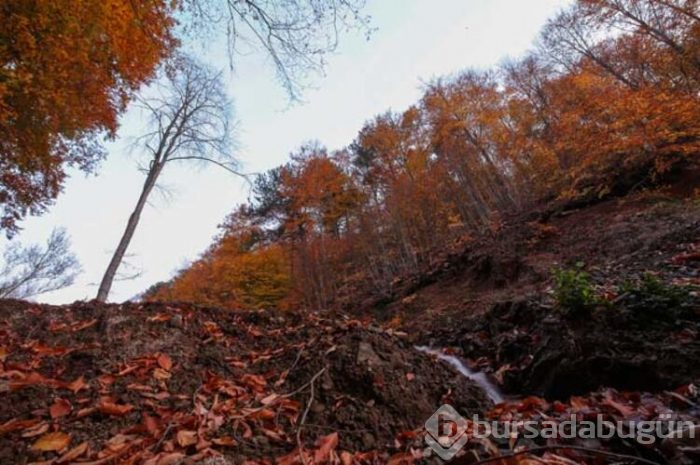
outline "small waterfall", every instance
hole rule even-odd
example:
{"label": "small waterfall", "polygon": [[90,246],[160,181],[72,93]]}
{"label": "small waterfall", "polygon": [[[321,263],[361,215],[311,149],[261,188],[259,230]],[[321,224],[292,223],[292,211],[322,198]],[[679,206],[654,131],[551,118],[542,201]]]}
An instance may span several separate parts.
{"label": "small waterfall", "polygon": [[495,403],[500,403],[504,401],[503,396],[498,387],[491,382],[483,372],[476,372],[467,367],[461,359],[455,356],[446,354],[441,351],[425,346],[416,346],[415,348],[420,351],[435,356],[439,359],[448,363],[463,375],[471,380],[481,388],[489,398]]}

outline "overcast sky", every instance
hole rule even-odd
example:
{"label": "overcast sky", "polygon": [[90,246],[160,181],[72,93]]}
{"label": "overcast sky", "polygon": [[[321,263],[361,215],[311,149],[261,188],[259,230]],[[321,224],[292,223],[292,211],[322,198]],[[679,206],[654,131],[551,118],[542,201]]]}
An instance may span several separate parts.
{"label": "overcast sky", "polygon": [[[326,76],[314,80],[315,88],[305,91],[304,102],[291,108],[268,63],[260,55],[250,54],[237,59],[235,73],[227,76],[238,122],[238,155],[246,171],[257,172],[282,164],[291,152],[305,141],[316,139],[332,149],[348,145],[366,120],[389,109],[401,111],[420,98],[422,82],[467,68],[486,68],[496,65],[504,58],[520,56],[531,46],[545,20],[565,5],[567,0],[369,0],[369,12],[377,29],[368,42],[361,34],[344,36],[336,53],[329,58]],[[110,301],[129,300],[156,282],[169,279],[175,270],[194,259],[207,248],[225,216],[248,197],[245,183],[228,173],[213,166],[203,169],[182,165],[168,167],[160,178],[169,195],[154,194],[151,205],[146,208],[129,250],[127,274],[138,269],[142,272],[138,278],[114,283]],[[73,172],[64,192],[47,214],[22,222],[23,232],[16,238],[23,242],[43,241],[54,227],[66,227],[84,271],[72,287],[40,296],[37,300],[50,303],[65,303],[94,297],[102,274],[118,241],[141,188],[143,176],[137,169],[139,152],[129,153],[126,141],[138,131],[137,118],[127,113],[120,131],[121,139],[109,145],[109,156],[95,177]],[[213,42],[201,53],[213,65],[227,69],[224,42]]]}

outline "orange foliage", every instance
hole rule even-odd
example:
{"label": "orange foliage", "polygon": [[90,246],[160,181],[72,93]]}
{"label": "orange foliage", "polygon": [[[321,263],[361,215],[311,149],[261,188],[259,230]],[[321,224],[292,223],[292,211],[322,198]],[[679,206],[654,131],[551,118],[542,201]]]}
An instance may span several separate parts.
{"label": "orange foliage", "polygon": [[3,0],[0,5],[0,101],[0,227],[12,232],[16,227],[16,222],[28,213],[42,211],[61,189],[67,164],[90,172],[103,155],[99,139],[100,135],[114,136],[117,126],[117,117],[124,108],[132,92],[152,76],[156,67],[177,43],[171,33],[176,2],[166,0]]}
{"label": "orange foliage", "polygon": [[[428,86],[421,101],[401,114],[385,113],[368,122],[348,148],[331,154],[317,145],[306,145],[289,163],[258,177],[251,202],[233,216],[257,230],[256,246],[250,249],[251,258],[273,246],[289,261],[289,292],[297,293],[309,307],[321,309],[344,303],[355,304],[357,287],[371,288],[377,293],[390,292],[394,281],[428,264],[435,253],[455,239],[498,227],[502,215],[544,201],[573,199],[585,202],[612,194],[617,196],[642,183],[657,180],[680,165],[694,162],[700,150],[700,7],[695,0],[580,0],[546,24],[539,50],[494,72],[467,71],[455,77],[439,80]],[[186,281],[192,289],[226,288],[224,272],[215,276],[210,270],[242,260],[240,250],[225,252],[227,237],[240,223],[230,222],[214,256],[209,254],[172,283],[173,290]],[[232,276],[242,272],[228,267]]]}
{"label": "orange foliage", "polygon": [[160,286],[146,297],[151,301],[179,301],[192,302],[226,308],[259,308],[284,307],[285,301],[289,299],[291,284],[289,273],[289,260],[285,251],[280,245],[275,244],[249,249],[249,237],[227,234],[222,237],[218,243],[200,259],[178,275],[174,281]]}

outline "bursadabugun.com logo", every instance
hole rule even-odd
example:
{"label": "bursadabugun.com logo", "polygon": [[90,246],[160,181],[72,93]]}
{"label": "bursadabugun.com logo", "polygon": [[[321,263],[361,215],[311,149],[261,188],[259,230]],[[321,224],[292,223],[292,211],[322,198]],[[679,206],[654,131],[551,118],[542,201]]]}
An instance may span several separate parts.
{"label": "bursadabugun.com logo", "polygon": [[677,437],[695,438],[696,431],[700,432],[700,428],[691,421],[674,421],[670,415],[660,415],[656,420],[619,420],[613,421],[605,419],[602,414],[598,414],[594,420],[581,420],[575,415],[570,415],[569,419],[562,421],[547,420],[485,421],[474,415],[471,420],[464,419],[451,405],[444,404],[425,423],[425,443],[444,460],[450,460],[464,447],[471,437],[481,439],[506,439],[514,437],[552,439],[609,439],[616,437],[623,439],[632,439],[641,444],[651,444],[658,440]]}
{"label": "bursadabugun.com logo", "polygon": [[443,460],[450,460],[467,442],[470,437],[466,434],[470,426],[467,420],[462,417],[451,405],[444,404],[426,421],[425,426],[426,430],[425,441]]}

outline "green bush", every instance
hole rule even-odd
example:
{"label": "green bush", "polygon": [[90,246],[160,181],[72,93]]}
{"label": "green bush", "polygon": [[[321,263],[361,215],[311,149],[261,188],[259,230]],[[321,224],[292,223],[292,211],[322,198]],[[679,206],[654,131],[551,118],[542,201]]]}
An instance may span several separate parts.
{"label": "green bush", "polygon": [[554,297],[560,309],[570,312],[581,312],[597,304],[597,300],[593,285],[588,274],[582,270],[583,264],[579,263],[576,268],[570,269],[555,269],[552,271],[554,283]]}
{"label": "green bush", "polygon": [[638,300],[642,300],[649,304],[657,306],[676,307],[681,305],[689,300],[690,296],[690,288],[683,287],[665,283],[656,276],[650,273],[645,273],[637,282],[628,282],[622,285],[620,289],[623,292],[632,295]]}

